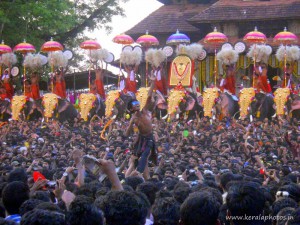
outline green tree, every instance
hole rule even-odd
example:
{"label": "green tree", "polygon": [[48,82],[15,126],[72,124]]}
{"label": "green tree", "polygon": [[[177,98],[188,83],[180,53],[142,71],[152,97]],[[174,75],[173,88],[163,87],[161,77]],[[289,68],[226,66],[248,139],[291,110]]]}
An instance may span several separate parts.
{"label": "green tree", "polygon": [[[5,41],[6,44],[13,46],[21,42],[25,39],[36,46],[37,50],[45,41],[49,41],[52,36],[55,41],[61,42],[66,48],[71,49],[79,45],[80,42],[87,38],[84,34],[84,31],[92,31],[97,28],[106,28],[109,32],[110,28],[109,24],[113,15],[123,15],[123,10],[120,5],[120,0],[8,0],[2,0],[0,3],[0,39]],[[125,2],[128,0],[122,0],[121,1]]]}

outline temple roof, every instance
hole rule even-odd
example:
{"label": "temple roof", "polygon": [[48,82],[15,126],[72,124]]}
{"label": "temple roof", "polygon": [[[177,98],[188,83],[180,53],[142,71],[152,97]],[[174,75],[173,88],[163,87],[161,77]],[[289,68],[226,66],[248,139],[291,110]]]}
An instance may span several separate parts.
{"label": "temple roof", "polygon": [[237,21],[245,20],[249,21],[254,20],[273,20],[294,18],[300,18],[300,0],[272,0],[268,1],[254,0],[220,0],[208,8],[200,12],[196,15],[188,19],[188,21],[194,24],[198,23],[208,23],[220,21],[232,21],[239,20]]}
{"label": "temple roof", "polygon": [[183,32],[198,32],[199,30],[194,26],[187,22],[187,19],[191,18],[210,6],[212,4],[177,4],[173,5],[164,5],[137,24],[125,33],[134,36],[145,34],[145,31],[148,30],[149,34],[158,33],[175,33],[177,29]]}

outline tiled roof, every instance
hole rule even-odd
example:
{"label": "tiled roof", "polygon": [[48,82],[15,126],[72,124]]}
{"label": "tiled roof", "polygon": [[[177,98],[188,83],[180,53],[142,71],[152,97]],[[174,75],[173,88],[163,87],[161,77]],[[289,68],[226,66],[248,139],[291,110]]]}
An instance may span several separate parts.
{"label": "tiled roof", "polygon": [[164,5],[126,32],[126,34],[131,35],[138,35],[145,34],[145,31],[148,30],[150,34],[157,33],[175,33],[177,28],[181,32],[197,32],[199,28],[197,28],[186,21],[188,19],[196,15],[200,12],[209,7],[211,4],[186,4],[184,5],[178,4],[176,5]]}
{"label": "tiled roof", "polygon": [[300,0],[274,0],[266,1],[254,0],[250,1],[240,0],[220,0],[214,4],[210,7],[200,12],[196,15],[188,20],[189,22],[196,23],[208,23],[217,21],[250,20],[261,20],[259,19],[267,20],[295,18],[300,18]]}

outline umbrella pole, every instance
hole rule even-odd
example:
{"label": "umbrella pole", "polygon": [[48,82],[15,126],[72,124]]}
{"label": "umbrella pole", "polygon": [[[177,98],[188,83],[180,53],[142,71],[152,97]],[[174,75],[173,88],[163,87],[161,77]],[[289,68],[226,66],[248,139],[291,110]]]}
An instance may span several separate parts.
{"label": "umbrella pole", "polygon": [[216,58],[217,54],[216,46],[215,45],[215,50],[214,65],[214,86],[217,87],[216,83],[217,81],[217,56]]}
{"label": "umbrella pole", "polygon": [[[121,70],[122,65],[121,62],[121,58],[120,56],[119,63],[119,71],[118,82],[118,86],[116,87],[120,88],[120,84]],[[122,50],[123,48],[123,43],[122,45]]]}
{"label": "umbrella pole", "polygon": [[285,44],[284,58],[284,89],[286,86],[286,64],[287,58],[286,60],[287,56],[286,51],[286,46]]}
{"label": "umbrella pole", "polygon": [[255,72],[256,64],[255,66],[256,60],[256,44],[254,44],[254,58],[253,73],[253,77],[252,80],[253,78],[252,84],[253,89],[254,87],[254,82],[255,76]]}
{"label": "umbrella pole", "polygon": [[90,52],[90,57],[89,55],[90,59],[89,72],[88,83],[89,93],[91,90],[90,86],[91,72],[91,49],[89,50]]}

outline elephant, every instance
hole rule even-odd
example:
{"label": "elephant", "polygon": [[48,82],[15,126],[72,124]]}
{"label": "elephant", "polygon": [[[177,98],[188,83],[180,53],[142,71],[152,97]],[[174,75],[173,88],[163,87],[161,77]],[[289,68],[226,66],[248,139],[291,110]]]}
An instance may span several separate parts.
{"label": "elephant", "polygon": [[254,98],[250,105],[250,110],[251,110],[250,114],[254,116],[260,120],[264,120],[265,118],[269,118],[267,119],[271,120],[275,113],[275,110],[273,106],[274,104],[274,100],[272,95],[259,92],[260,93],[256,93]]}
{"label": "elephant", "polygon": [[225,91],[226,92],[220,92],[218,88],[208,88],[204,90],[203,97],[203,102],[204,116],[209,116],[207,117],[213,118],[217,117],[220,120],[225,117],[236,118],[240,117],[239,116],[239,107],[238,102],[236,97],[229,93]]}
{"label": "elephant", "polygon": [[184,116],[184,112],[186,114],[186,118],[187,120],[192,119],[195,115],[196,117],[196,111],[194,110],[199,110],[198,114],[202,108],[198,103],[196,95],[193,94],[182,89],[178,90],[179,89],[174,89],[170,91],[168,98],[168,117],[169,115],[171,119],[173,119],[175,115],[177,117]]}
{"label": "elephant", "polygon": [[5,99],[5,100],[0,99],[0,121],[8,121],[8,120],[11,116],[11,109],[10,104],[11,104],[9,99]]}
{"label": "elephant", "polygon": [[300,120],[300,96],[298,94],[292,93],[291,93],[288,99],[287,104],[287,108],[290,115],[291,113],[292,118],[294,118],[298,120]]}
{"label": "elephant", "polygon": [[75,120],[74,119],[78,117],[78,113],[74,106],[70,102],[65,99],[61,99],[56,95],[52,93],[48,93],[43,96],[42,100],[38,100],[36,101],[38,110],[42,112],[43,112],[43,116],[48,119],[53,118],[57,118],[61,122],[67,121],[71,122]]}
{"label": "elephant", "polygon": [[100,118],[104,116],[105,114],[105,105],[102,99],[98,96],[91,93],[87,93],[89,94],[81,94],[79,98],[80,100],[79,106],[80,110],[80,116],[84,121],[88,121],[96,115],[100,117]]}

